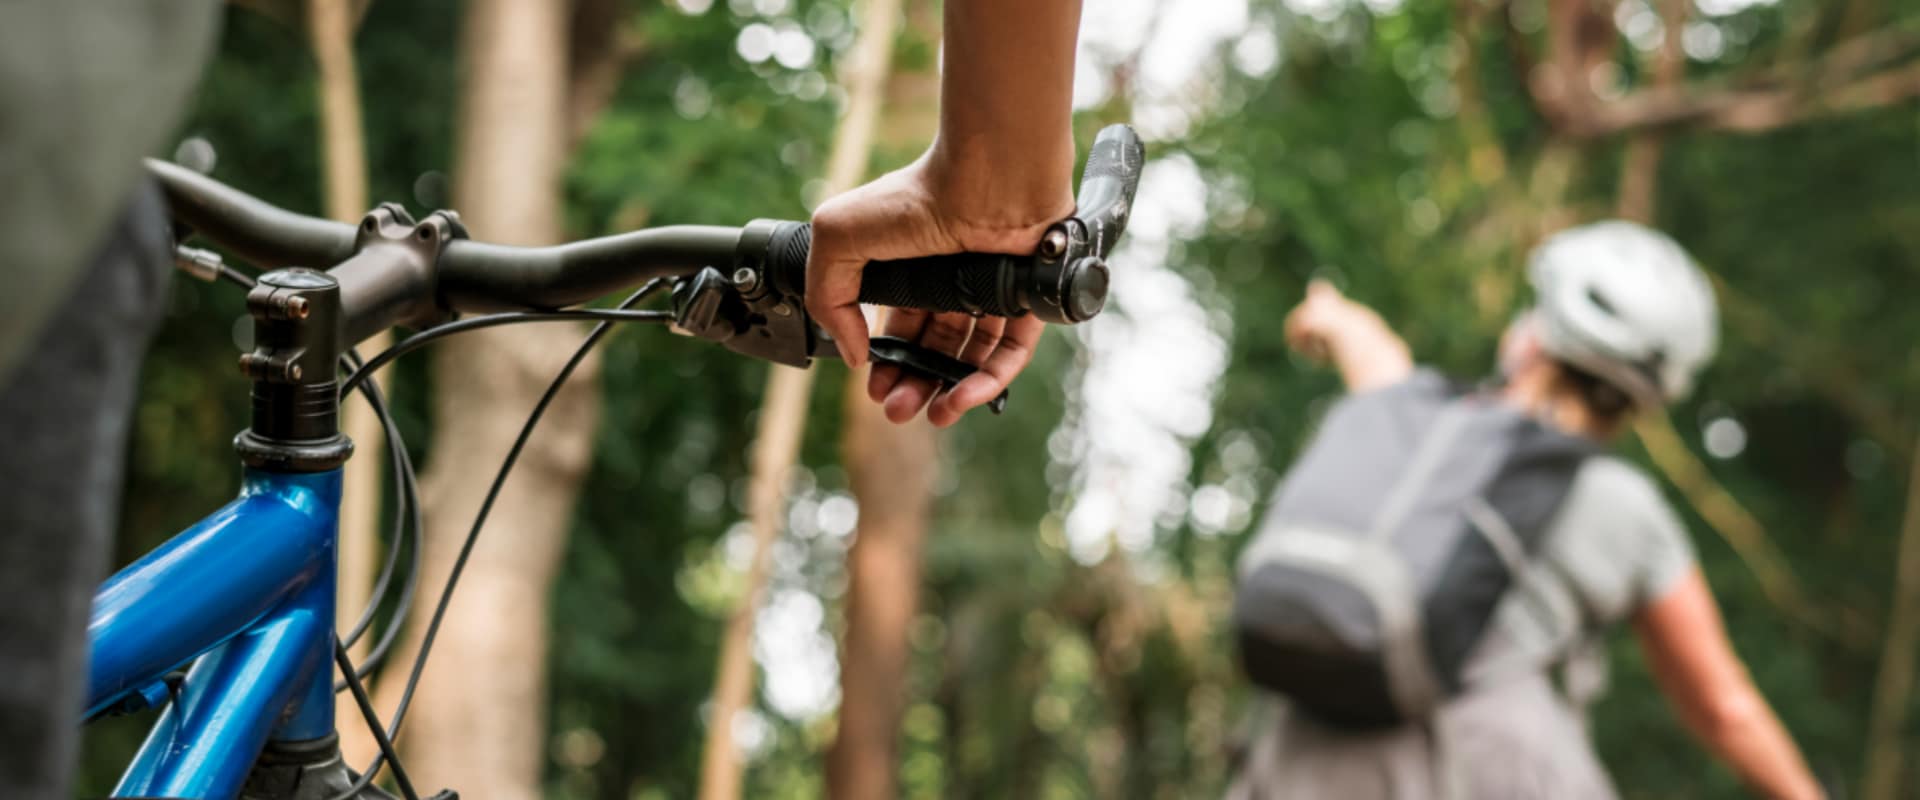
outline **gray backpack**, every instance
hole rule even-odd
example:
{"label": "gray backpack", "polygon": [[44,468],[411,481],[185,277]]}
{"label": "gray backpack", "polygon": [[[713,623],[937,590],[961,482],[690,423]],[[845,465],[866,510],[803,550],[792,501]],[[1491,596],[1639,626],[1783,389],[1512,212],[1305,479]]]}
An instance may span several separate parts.
{"label": "gray backpack", "polygon": [[1446,699],[1462,692],[1464,666],[1503,596],[1529,562],[1584,459],[1598,451],[1591,442],[1553,430],[1491,399],[1465,395],[1435,374],[1423,371],[1398,385],[1342,399],[1283,482],[1260,529],[1239,560],[1233,618],[1243,669],[1257,685],[1285,696],[1302,712],[1331,725],[1362,730],[1422,719]]}

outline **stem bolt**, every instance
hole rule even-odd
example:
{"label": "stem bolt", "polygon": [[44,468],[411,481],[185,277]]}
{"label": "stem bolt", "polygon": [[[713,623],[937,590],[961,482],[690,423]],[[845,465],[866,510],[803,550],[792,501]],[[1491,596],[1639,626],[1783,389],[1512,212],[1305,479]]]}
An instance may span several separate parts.
{"label": "stem bolt", "polygon": [[288,299],[286,308],[289,315],[292,319],[299,320],[307,319],[311,310],[309,301],[305,297],[296,295]]}
{"label": "stem bolt", "polygon": [[740,267],[734,271],[731,277],[731,281],[735,289],[743,293],[750,293],[759,287],[760,277],[758,272],[748,267]]}
{"label": "stem bolt", "polygon": [[1066,252],[1068,245],[1068,237],[1065,231],[1058,228],[1053,228],[1046,233],[1040,243],[1039,251],[1042,256],[1051,259],[1061,257]]}

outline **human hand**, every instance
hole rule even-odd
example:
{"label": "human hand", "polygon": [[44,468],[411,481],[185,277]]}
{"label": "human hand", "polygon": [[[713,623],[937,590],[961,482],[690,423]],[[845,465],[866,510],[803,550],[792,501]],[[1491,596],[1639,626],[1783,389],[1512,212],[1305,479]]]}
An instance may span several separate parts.
{"label": "human hand", "polygon": [[[1072,213],[1074,203],[1064,184],[1057,201],[1023,214],[993,190],[992,173],[949,166],[932,152],[915,163],[822,203],[812,218],[812,244],[806,275],[806,302],[811,316],[834,338],[849,366],[861,366],[868,358],[868,324],[858,305],[861,273],[868,262],[964,252],[1023,254],[1032,252],[1049,224]],[[967,411],[994,399],[1029,362],[1045,325],[1031,314],[1015,319],[894,308],[887,310],[882,334],[900,337],[975,365],[979,371],[945,392],[930,378],[904,374],[894,365],[876,365],[869,376],[868,393],[894,423],[908,422],[925,407],[929,421],[941,427],[953,424]]]}
{"label": "human hand", "polygon": [[1314,279],[1308,284],[1305,297],[1288,315],[1284,324],[1285,337],[1289,346],[1313,361],[1324,362],[1331,357],[1329,341],[1333,332],[1340,326],[1353,305],[1333,284],[1323,279]]}

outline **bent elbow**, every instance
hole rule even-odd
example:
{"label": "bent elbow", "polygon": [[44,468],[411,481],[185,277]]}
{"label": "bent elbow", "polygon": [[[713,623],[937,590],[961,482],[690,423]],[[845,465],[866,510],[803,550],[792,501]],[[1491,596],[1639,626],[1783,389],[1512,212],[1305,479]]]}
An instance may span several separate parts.
{"label": "bent elbow", "polygon": [[1768,713],[1765,703],[1757,694],[1750,692],[1730,692],[1708,699],[1697,712],[1697,723],[1703,736],[1712,742],[1725,742],[1734,739],[1751,730],[1765,719]]}

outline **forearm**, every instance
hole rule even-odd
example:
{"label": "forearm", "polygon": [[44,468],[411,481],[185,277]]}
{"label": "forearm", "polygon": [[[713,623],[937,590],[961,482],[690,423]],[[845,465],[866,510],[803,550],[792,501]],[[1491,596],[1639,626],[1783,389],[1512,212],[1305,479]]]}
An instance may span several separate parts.
{"label": "forearm", "polygon": [[1080,0],[947,0],[945,17],[940,128],[928,165],[943,202],[978,223],[1003,228],[1023,228],[1046,223],[1071,211],[1071,174],[1075,156],[1071,124],[1074,57],[1080,16]]}
{"label": "forearm", "polygon": [[1634,624],[1658,685],[1691,731],[1759,795],[1774,798],[1819,798],[1823,794],[1794,742],[1758,690],[1731,645],[1703,574],[1696,567],[1639,613]]}
{"label": "forearm", "polygon": [[1746,692],[1744,697],[1725,702],[1723,711],[1694,714],[1688,725],[1714,754],[1725,763],[1759,796],[1771,798],[1819,798],[1822,791],[1789,734],[1757,691]]}
{"label": "forearm", "polygon": [[1329,327],[1322,340],[1328,356],[1333,362],[1350,392],[1362,392],[1396,383],[1406,378],[1414,367],[1409,347],[1376,312],[1366,306],[1349,302],[1338,323]]}

